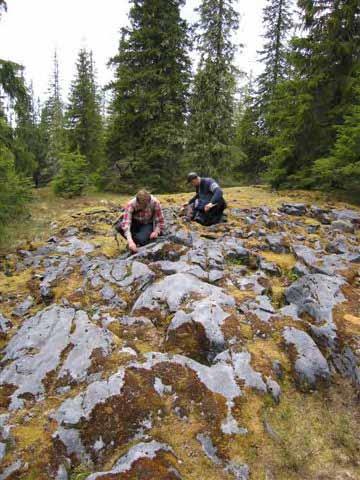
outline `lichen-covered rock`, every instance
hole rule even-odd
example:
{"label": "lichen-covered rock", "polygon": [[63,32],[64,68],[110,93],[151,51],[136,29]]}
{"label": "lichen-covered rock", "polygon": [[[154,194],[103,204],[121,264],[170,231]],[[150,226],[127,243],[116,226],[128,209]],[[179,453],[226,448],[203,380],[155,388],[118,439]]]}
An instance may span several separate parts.
{"label": "lichen-covered rock", "polygon": [[[60,379],[65,377],[69,381],[77,382],[85,380],[89,368],[92,364],[92,357],[95,351],[104,356],[108,355],[112,345],[111,334],[97,327],[90,322],[85,312],[77,312],[72,308],[66,308],[55,305],[26,320],[10,341],[4,351],[5,355],[2,360],[5,365],[0,374],[0,385],[9,385],[14,387],[14,391],[11,395],[10,409],[21,408],[24,404],[23,395],[37,399],[44,396],[46,389],[46,381],[51,374],[61,368],[57,376]],[[62,367],[62,358],[65,353],[65,358]]]}
{"label": "lichen-covered rock", "polygon": [[335,305],[344,300],[344,297],[341,291],[341,287],[344,283],[343,279],[336,277],[332,277],[322,274],[305,275],[286,289],[285,294],[286,299],[290,304],[292,303],[297,306],[299,316],[304,312],[308,313],[317,323],[328,322],[332,320],[332,312]]}
{"label": "lichen-covered rock", "polygon": [[0,334],[5,334],[9,329],[12,325],[11,321],[9,320],[0,313]]}
{"label": "lichen-covered rock", "polygon": [[305,215],[307,210],[306,205],[302,203],[293,203],[295,204],[289,203],[283,203],[282,205],[279,209],[280,212],[290,215],[299,216]]}
{"label": "lichen-covered rock", "polygon": [[[164,480],[179,480],[182,478],[175,467],[176,463],[176,458],[172,448],[166,444],[154,441],[140,443],[131,448],[126,454],[119,458],[110,471],[91,474],[86,480],[104,480],[110,477],[119,479],[117,480],[132,478],[136,478]],[[161,453],[169,454],[165,457]]]}
{"label": "lichen-covered rock", "polygon": [[219,303],[205,299],[194,303],[188,307],[192,313],[186,313],[181,310],[177,311],[170,324],[167,331],[167,344],[178,348],[180,352],[194,358],[199,358],[204,357],[209,360],[219,352],[225,349],[225,340],[221,327],[225,319],[229,317],[229,313],[224,312]]}
{"label": "lichen-covered rock", "polygon": [[301,389],[306,391],[307,390],[315,389],[320,385],[328,385],[330,378],[330,371],[326,360],[311,337],[307,333],[292,327],[284,327],[283,336],[286,346],[293,349],[292,353],[294,364],[294,374],[296,382]]}
{"label": "lichen-covered rock", "polygon": [[132,312],[148,312],[150,315],[156,313],[164,315],[168,312],[176,312],[184,301],[188,300],[195,296],[205,297],[212,301],[218,302],[224,305],[233,306],[235,303],[233,298],[225,293],[218,287],[208,284],[189,274],[179,273],[166,277],[161,281],[150,286],[138,298],[133,307]]}

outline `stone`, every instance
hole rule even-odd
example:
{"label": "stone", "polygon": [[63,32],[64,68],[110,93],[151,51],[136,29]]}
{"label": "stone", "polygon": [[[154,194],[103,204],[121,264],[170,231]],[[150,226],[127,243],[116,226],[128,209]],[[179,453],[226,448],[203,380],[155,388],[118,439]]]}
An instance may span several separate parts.
{"label": "stone", "polygon": [[11,321],[9,320],[0,313],[0,334],[5,334],[9,329],[12,325]]}
{"label": "stone", "polygon": [[276,403],[279,403],[281,395],[281,389],[278,383],[270,377],[267,377],[266,380],[267,389],[268,391],[271,395]]}
{"label": "stone", "polygon": [[261,374],[253,369],[251,365],[251,355],[248,351],[239,352],[235,352],[231,350],[225,350],[217,356],[214,360],[215,363],[227,365],[231,365],[233,368],[235,376],[243,383],[245,387],[254,388],[260,392],[265,393],[267,389],[266,385],[262,378]]}
{"label": "stone", "polygon": [[[182,310],[178,310],[172,320],[168,328],[166,339],[167,343],[182,349],[188,356],[198,358],[202,356],[210,360],[219,352],[225,349],[225,341],[221,326],[225,320],[230,315],[222,310],[219,303],[206,299],[192,303],[188,308],[192,310],[191,313],[186,313]],[[188,343],[192,346],[192,351],[185,351]]]}
{"label": "stone", "polygon": [[251,299],[246,301],[241,304],[240,309],[243,313],[247,315],[251,314],[255,315],[263,322],[268,323],[272,317],[276,312],[270,301],[269,297],[265,295],[258,295],[255,299]]}
{"label": "stone", "polygon": [[266,235],[265,239],[270,250],[276,253],[286,253],[290,252],[288,247],[285,243],[285,238],[283,234],[279,233],[280,234],[276,234]]}
{"label": "stone", "polygon": [[176,312],[184,301],[188,299],[192,296],[198,295],[202,297],[208,297],[210,301],[214,301],[224,305],[234,306],[235,302],[233,298],[226,294],[218,287],[208,284],[189,274],[178,273],[164,278],[159,282],[152,285],[145,290],[138,298],[133,306],[132,313],[143,311],[150,313],[160,313],[165,311],[170,312]]}
{"label": "stone", "polygon": [[67,254],[71,256],[76,255],[79,251],[85,254],[93,252],[95,247],[91,243],[83,241],[78,238],[74,236],[68,236],[66,240],[59,245],[56,246],[56,250],[58,253]]}
{"label": "stone", "polygon": [[58,375],[60,379],[64,377],[69,378],[71,382],[81,382],[86,380],[88,370],[92,364],[92,358],[96,352],[98,359],[107,357],[112,351],[114,346],[113,337],[110,331],[106,329],[100,328],[93,324],[89,319],[86,313],[82,311],[78,311],[75,315],[74,322],[74,330],[70,337],[69,342],[73,347],[67,356],[62,366]]}
{"label": "stone", "polygon": [[32,307],[34,303],[34,299],[30,296],[29,296],[19,305],[12,311],[12,315],[17,317],[21,317],[27,314],[28,310]]}
{"label": "stone", "polygon": [[330,380],[330,372],[328,364],[326,360],[311,337],[305,332],[292,327],[285,327],[283,331],[283,336],[286,346],[294,348],[294,372],[295,380],[300,389],[306,391],[315,389],[320,385],[328,385]]}
{"label": "stone", "polygon": [[17,387],[11,396],[10,409],[22,408],[24,404],[23,394],[31,395],[35,399],[43,398],[45,391],[44,382],[49,374],[59,369],[64,354],[71,345],[72,349],[66,355],[61,369],[58,374],[58,378],[67,377],[75,382],[83,381],[86,377],[88,369],[91,365],[94,352],[98,351],[104,356],[111,352],[112,341],[110,332],[100,329],[90,322],[85,312],[77,312],[72,308],[66,308],[55,305],[42,311],[25,321],[6,346],[3,359],[5,365],[0,374],[0,385],[12,385]]}
{"label": "stone", "polygon": [[197,277],[202,280],[209,280],[209,274],[198,265],[193,265],[183,261],[171,262],[173,261],[164,260],[166,261],[161,261],[155,262],[150,264],[150,267],[161,270],[165,275],[171,275],[177,273],[188,273]]}
{"label": "stone", "polygon": [[331,223],[331,228],[335,230],[338,230],[345,233],[353,233],[354,231],[354,226],[352,222],[347,220],[343,220],[339,219],[340,220],[336,220]]}
{"label": "stone", "polygon": [[21,469],[23,465],[21,461],[22,460],[17,460],[9,466],[4,469],[0,474],[0,480],[6,480],[11,478],[15,478],[14,475],[17,472]]}
{"label": "stone", "polygon": [[285,297],[288,303],[297,305],[298,316],[305,312],[314,318],[317,323],[327,322],[332,321],[332,311],[335,305],[344,300],[344,297],[341,291],[341,287],[344,283],[343,279],[336,277],[332,277],[322,274],[310,274],[302,277],[285,290]]}
{"label": "stone", "polygon": [[307,209],[305,204],[301,203],[293,203],[295,204],[289,203],[283,203],[281,208],[280,206],[279,211],[281,212],[290,215],[301,216],[306,214]]}
{"label": "stone", "polygon": [[[132,478],[139,478],[136,472],[139,469],[139,472],[144,471],[141,467],[142,460],[146,459],[146,470],[148,479],[151,471],[151,462],[149,466],[149,461],[155,461],[161,452],[171,453],[175,463],[175,454],[171,447],[166,444],[153,440],[153,441],[140,443],[130,448],[128,452],[117,460],[117,461],[110,471],[97,473],[89,475],[85,480],[99,480],[108,478],[115,475],[119,480],[122,478],[122,474],[126,474],[127,478],[131,478],[128,475]],[[165,468],[160,470],[167,470],[167,471],[159,473],[159,469],[154,466],[154,473],[156,475],[157,480],[178,480],[182,478],[179,473],[169,462],[158,460]],[[153,475],[151,478],[155,478]]]}
{"label": "stone", "polygon": [[336,209],[331,212],[335,220],[342,220],[347,222],[351,222],[353,225],[358,226],[360,225],[360,213],[354,210],[349,209],[345,209],[339,210]]}

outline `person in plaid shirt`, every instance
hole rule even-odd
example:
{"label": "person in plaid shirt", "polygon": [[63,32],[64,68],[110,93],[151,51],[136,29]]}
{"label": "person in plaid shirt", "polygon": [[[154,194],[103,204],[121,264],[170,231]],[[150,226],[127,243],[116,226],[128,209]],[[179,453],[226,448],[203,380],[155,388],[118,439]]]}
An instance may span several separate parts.
{"label": "person in plaid shirt", "polygon": [[117,229],[122,236],[127,240],[129,249],[135,254],[137,251],[137,247],[147,244],[150,240],[154,240],[164,231],[164,218],[160,202],[153,196],[145,190],[142,190],[137,193],[136,197],[129,201],[126,207],[121,219],[118,224]]}

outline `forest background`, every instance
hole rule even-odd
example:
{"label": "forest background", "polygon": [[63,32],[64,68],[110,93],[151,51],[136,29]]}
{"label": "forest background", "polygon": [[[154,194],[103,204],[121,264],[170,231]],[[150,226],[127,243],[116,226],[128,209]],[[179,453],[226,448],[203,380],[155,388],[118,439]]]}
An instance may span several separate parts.
{"label": "forest background", "polygon": [[[128,26],[121,28],[118,53],[108,61],[114,77],[107,85],[98,85],[92,50],[80,47],[68,96],[64,95],[57,52],[54,53],[53,70],[46,98],[35,98],[31,85],[25,81],[24,66],[8,60],[0,60],[0,236],[9,223],[22,217],[35,188],[51,186],[56,195],[72,197],[91,189],[131,194],[142,186],[155,193],[184,191],[184,174],[189,170],[217,178],[223,185],[268,183],[272,188],[299,188],[349,192],[355,197],[360,197],[360,4],[358,0],[267,0],[263,12],[264,44],[257,56],[263,71],[257,76],[238,70],[236,60],[242,49],[234,40],[239,24],[238,2],[233,0],[198,0],[196,24],[188,24],[182,16],[183,0],[131,0]],[[6,14],[6,1],[0,0],[1,15]],[[196,55],[196,66],[191,62]]]}

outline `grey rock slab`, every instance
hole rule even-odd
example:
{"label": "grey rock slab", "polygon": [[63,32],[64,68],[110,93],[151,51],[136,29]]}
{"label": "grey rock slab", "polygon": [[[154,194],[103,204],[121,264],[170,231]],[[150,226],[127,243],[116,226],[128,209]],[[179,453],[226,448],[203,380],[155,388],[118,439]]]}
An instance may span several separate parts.
{"label": "grey rock slab", "polygon": [[12,316],[13,315],[17,317],[21,317],[24,316],[33,305],[34,303],[34,299],[30,296],[23,301],[23,302],[17,306],[15,308],[12,312]]}
{"label": "grey rock slab", "polygon": [[292,346],[296,352],[296,358],[294,366],[295,374],[295,379],[299,386],[304,390],[315,389],[320,383],[324,384],[328,384],[330,379],[330,372],[328,364],[326,360],[311,337],[305,332],[292,327],[285,327],[283,331],[283,337],[287,346]]}
{"label": "grey rock slab", "polygon": [[210,349],[221,351],[224,347],[225,342],[221,327],[225,319],[229,317],[229,314],[223,311],[218,303],[207,299],[201,301],[195,302],[188,307],[193,311],[188,314],[180,310],[176,313],[169,326],[167,335],[171,332],[177,329],[185,323],[197,323],[203,326],[207,338],[211,346]]}
{"label": "grey rock slab", "polygon": [[279,211],[281,212],[290,215],[301,216],[306,214],[307,209],[305,204],[301,203],[283,203],[281,208],[280,206]]}
{"label": "grey rock slab", "polygon": [[25,393],[30,393],[36,397],[41,396],[44,392],[43,381],[49,373],[55,370],[59,365],[62,351],[68,346],[72,324],[75,314],[74,309],[55,306],[41,312],[27,320],[23,324],[10,341],[4,351],[5,355],[3,361],[11,361],[3,369],[0,374],[0,385],[10,384],[18,387],[12,395],[10,409],[22,407],[24,401],[18,397]]}
{"label": "grey rock slab", "polygon": [[340,288],[344,283],[343,279],[339,277],[332,277],[322,274],[305,275],[299,279],[286,289],[285,296],[288,303],[297,305],[298,315],[305,312],[311,316],[319,323],[332,321],[332,311],[335,305],[345,300]]}
{"label": "grey rock slab", "polygon": [[[58,378],[67,377],[70,381],[79,382],[85,380],[87,376],[87,370],[91,366],[93,353],[98,349],[104,356],[110,353],[113,345],[112,335],[109,331],[99,328],[90,321],[86,313],[81,311],[76,312],[73,308],[62,307],[55,305],[26,320],[10,341],[4,351],[5,355],[3,361],[7,363],[0,374],[0,385],[10,384],[18,387],[12,395],[11,409],[23,407],[23,401],[20,396],[25,393],[31,394],[36,398],[41,398],[45,392],[44,381],[48,374],[60,368]],[[62,367],[61,364],[63,355],[68,347],[72,349],[66,354]]]}
{"label": "grey rock slab", "polygon": [[117,373],[111,376],[108,380],[100,381],[96,381],[89,385],[86,390],[75,397],[65,400],[58,409],[52,416],[61,426],[73,426],[79,423],[82,418],[88,420],[93,409],[99,404],[104,402],[113,396],[120,395],[124,382],[125,369],[121,368]]}
{"label": "grey rock slab", "polygon": [[266,288],[262,285],[261,281],[267,281],[267,277],[261,272],[255,272],[254,274],[246,275],[241,274],[237,274],[236,269],[232,275],[231,274],[231,279],[234,284],[239,290],[244,291],[251,291],[261,295],[266,292]]}
{"label": "grey rock slab", "polygon": [[241,391],[235,380],[234,371],[231,365],[228,365],[220,362],[209,367],[187,357],[180,355],[172,355],[155,352],[151,352],[145,355],[147,362],[132,364],[136,367],[141,368],[151,369],[156,365],[160,363],[166,362],[178,364],[187,367],[195,372],[200,380],[211,392],[220,394],[227,399],[230,406],[235,398],[242,395]]}
{"label": "grey rock slab", "polygon": [[129,291],[131,291],[136,284],[137,289],[142,289],[151,282],[152,282],[156,275],[150,270],[148,266],[138,261],[134,261],[131,265],[131,271],[130,275],[121,280],[117,282],[117,285]]}
{"label": "grey rock slab", "polygon": [[4,334],[11,328],[12,324],[10,320],[9,320],[0,313],[0,333]]}
{"label": "grey rock slab", "polygon": [[177,273],[188,273],[197,277],[202,280],[208,280],[209,274],[198,265],[190,264],[184,261],[179,261],[175,262],[164,260],[166,261],[160,261],[150,264],[150,268],[157,268],[167,275],[171,275]]}
{"label": "grey rock slab", "polygon": [[258,295],[255,299],[251,299],[247,301],[242,303],[240,307],[241,311],[245,314],[253,314],[257,316],[261,321],[268,323],[272,316],[276,314],[276,312],[270,301],[269,297],[265,295]]}
{"label": "grey rock slab", "polygon": [[132,310],[133,313],[139,310],[145,309],[151,311],[162,311],[164,304],[169,312],[176,312],[182,303],[192,295],[198,295],[203,297],[207,297],[211,300],[223,305],[234,306],[236,301],[230,296],[226,294],[218,287],[208,284],[189,274],[179,273],[166,277],[158,283],[153,284],[142,293],[135,303]]}
{"label": "grey rock slab", "polygon": [[360,212],[354,210],[348,209],[343,209],[341,210],[332,210],[331,214],[336,219],[334,220],[339,220],[348,221],[354,224],[355,225],[360,225]]}
{"label": "grey rock slab", "polygon": [[237,260],[241,260],[245,262],[249,259],[250,254],[249,250],[245,248],[240,240],[232,237],[230,237],[225,239],[222,243],[224,254],[228,258]]}
{"label": "grey rock slab", "polygon": [[[255,371],[251,365],[251,355],[248,351],[238,352],[230,352],[228,361],[232,363],[236,377],[244,382],[245,387],[253,388],[261,392],[265,393],[267,389],[266,385],[260,373]],[[221,354],[224,359],[226,354]]]}
{"label": "grey rock slab", "polygon": [[265,239],[270,250],[276,253],[286,253],[290,250],[289,249],[285,244],[284,246],[284,235],[281,233],[277,234],[266,235]]}
{"label": "grey rock slab", "polygon": [[281,394],[281,388],[277,382],[271,378],[267,376],[266,381],[267,389],[268,391],[271,395],[276,403],[279,403]]}
{"label": "grey rock slab", "polygon": [[[143,458],[150,459],[154,459],[160,451],[171,452],[174,456],[175,454],[172,449],[169,445],[153,440],[154,441],[140,443],[134,446],[124,455],[118,459],[118,460],[110,471],[104,472],[95,473],[88,476],[86,480],[95,480],[103,476],[111,475],[115,475],[123,473],[130,471],[134,463],[139,460]],[[180,476],[177,471],[178,479]]]}
{"label": "grey rock slab", "polygon": [[92,253],[95,247],[90,243],[82,240],[74,236],[70,236],[63,242],[61,244],[56,246],[56,251],[63,254],[76,255],[79,251],[83,253]]}
{"label": "grey rock slab", "polygon": [[68,456],[75,455],[79,459],[85,464],[90,464],[91,460],[83,444],[80,435],[80,430],[73,428],[66,429],[68,428],[59,427],[57,431],[53,435],[53,439],[60,440],[63,445],[65,445]]}
{"label": "grey rock slab", "polygon": [[21,469],[23,465],[21,461],[22,460],[17,460],[8,467],[5,468],[0,474],[0,480],[6,480],[12,476],[15,473]]}
{"label": "grey rock slab", "polygon": [[85,380],[87,376],[87,372],[92,363],[92,356],[95,351],[99,351],[103,357],[108,356],[112,351],[114,344],[112,335],[110,331],[99,327],[93,324],[89,319],[86,313],[82,311],[77,311],[74,319],[75,329],[71,335],[69,341],[73,348],[69,353],[62,366],[58,376],[60,378],[68,376],[75,382],[80,382]]}

